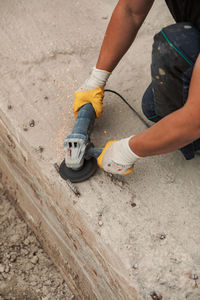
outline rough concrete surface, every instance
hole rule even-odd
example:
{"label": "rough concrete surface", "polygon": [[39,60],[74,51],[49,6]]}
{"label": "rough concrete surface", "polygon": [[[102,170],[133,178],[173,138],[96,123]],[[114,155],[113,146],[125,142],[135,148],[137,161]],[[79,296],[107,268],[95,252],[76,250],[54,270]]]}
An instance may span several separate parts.
{"label": "rough concrete surface", "polygon": [[[63,160],[63,141],[66,134],[70,133],[74,123],[72,110],[73,92],[84,81],[96,60],[107,23],[111,13],[117,1],[98,0],[92,3],[85,0],[80,1],[48,0],[41,1],[1,0],[0,5],[1,18],[0,31],[1,42],[0,47],[1,73],[0,90],[0,138],[1,148],[0,165],[3,183],[7,188],[13,202],[19,209],[69,283],[74,294],[81,299],[152,299],[150,295],[154,290],[158,297],[165,300],[200,299],[199,282],[193,279],[194,274],[200,276],[200,227],[199,223],[200,209],[199,168],[200,156],[189,162],[184,159],[179,151],[164,155],[146,158],[138,161],[133,174],[122,178],[110,177],[100,169],[89,181],[77,185],[82,197],[77,198],[55,171],[53,164]],[[151,47],[154,33],[173,21],[163,1],[157,0],[154,5],[134,44],[120,63],[110,78],[108,87],[118,90],[139,112],[142,95],[150,80],[150,67]],[[91,141],[100,148],[111,138],[123,138],[146,129],[139,119],[115,96],[107,94],[104,100],[104,114],[102,119],[96,122]],[[30,120],[34,120],[34,126],[30,127]]]}
{"label": "rough concrete surface", "polygon": [[0,183],[0,300],[75,300],[66,283],[55,266],[42,248],[36,237],[21,217],[17,214],[16,210],[7,197],[7,192]]}

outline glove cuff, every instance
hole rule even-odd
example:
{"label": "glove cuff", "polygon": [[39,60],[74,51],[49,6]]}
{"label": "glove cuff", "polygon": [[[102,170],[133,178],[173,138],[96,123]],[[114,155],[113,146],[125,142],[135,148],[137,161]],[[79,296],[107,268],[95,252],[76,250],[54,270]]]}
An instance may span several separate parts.
{"label": "glove cuff", "polygon": [[106,83],[111,73],[108,72],[104,70],[98,69],[95,67],[93,67],[93,70],[91,74],[89,80],[88,78],[88,83],[94,85],[92,84],[96,85],[96,87],[104,86]]}
{"label": "glove cuff", "polygon": [[129,136],[131,137],[126,138],[120,141],[122,141],[123,152],[122,152],[125,159],[127,163],[133,164],[138,158],[140,158],[139,156],[132,151],[129,145],[129,143],[130,139],[134,136]]}
{"label": "glove cuff", "polygon": [[77,91],[78,92],[87,91],[99,88],[100,87],[104,87],[111,73],[104,70],[96,69],[98,68],[94,67],[93,68],[92,72],[90,76]]}

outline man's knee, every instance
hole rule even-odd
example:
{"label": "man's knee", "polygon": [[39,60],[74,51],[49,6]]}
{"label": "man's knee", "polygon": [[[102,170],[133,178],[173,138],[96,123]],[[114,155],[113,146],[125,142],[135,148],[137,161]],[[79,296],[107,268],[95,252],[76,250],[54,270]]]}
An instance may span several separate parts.
{"label": "man's knee", "polygon": [[186,62],[189,67],[193,66],[199,54],[200,50],[200,34],[198,30],[189,22],[180,22],[163,28],[161,31],[154,36],[153,55],[157,53],[159,54],[161,60],[167,60],[168,64],[171,64],[169,54],[174,53],[176,57],[176,59],[182,61],[182,58]]}
{"label": "man's knee", "polygon": [[187,95],[183,95],[183,85],[184,87],[183,79],[186,75],[192,73],[192,70],[200,50],[200,34],[189,22],[184,22],[171,25],[164,28],[157,34],[155,34],[152,55],[152,64],[151,66],[152,82],[154,93],[155,113],[162,117],[182,107],[187,99]]}

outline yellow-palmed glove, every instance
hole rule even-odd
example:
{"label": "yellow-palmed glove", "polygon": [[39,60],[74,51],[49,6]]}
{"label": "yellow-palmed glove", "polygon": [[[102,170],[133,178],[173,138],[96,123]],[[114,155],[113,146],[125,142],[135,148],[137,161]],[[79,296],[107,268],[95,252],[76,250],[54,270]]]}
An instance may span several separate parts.
{"label": "yellow-palmed glove", "polygon": [[107,142],[101,154],[98,158],[97,161],[98,165],[102,168],[107,172],[114,174],[122,175],[126,175],[132,172],[135,161],[140,157],[134,153],[131,149],[129,145],[129,141],[132,137],[132,136],[127,138],[119,140],[120,141],[115,140]]}
{"label": "yellow-palmed glove", "polygon": [[99,118],[101,117],[103,109],[103,107],[104,87],[110,75],[110,73],[106,71],[98,69],[94,67],[92,72],[90,76],[84,83],[75,93],[75,99],[73,105],[73,110],[76,118],[81,107],[88,103],[91,103],[96,113],[96,117]]}

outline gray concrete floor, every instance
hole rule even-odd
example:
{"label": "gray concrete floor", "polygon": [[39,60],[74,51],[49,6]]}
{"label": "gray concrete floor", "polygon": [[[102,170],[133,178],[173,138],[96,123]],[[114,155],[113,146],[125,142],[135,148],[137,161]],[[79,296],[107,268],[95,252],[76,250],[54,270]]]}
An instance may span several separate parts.
{"label": "gray concrete floor", "polygon": [[[112,180],[101,170],[97,171],[96,175],[85,183],[80,183],[78,187],[83,195],[76,204],[77,210],[82,211],[89,218],[92,230],[99,236],[104,244],[112,250],[123,264],[123,275],[140,293],[144,299],[150,299],[150,294],[153,290],[163,295],[164,300],[200,299],[199,284],[192,279],[192,274],[200,274],[200,230],[199,219],[200,213],[199,190],[200,169],[199,171],[200,156],[191,161],[185,161],[180,152],[177,151],[169,154],[141,159],[136,163],[134,173],[126,177]],[[1,79],[0,86],[1,108],[15,127],[20,130],[24,140],[32,147],[34,155],[38,155],[38,162],[52,164],[63,159],[63,142],[65,135],[69,133],[75,122],[72,111],[73,93],[85,79],[95,64],[108,20],[116,1],[95,1],[94,6],[88,1],[71,1],[57,0],[33,1],[0,1],[1,20],[0,29],[0,54],[1,66],[0,71]],[[110,78],[107,86],[119,92],[141,113],[141,97],[150,80],[150,63],[153,35],[162,28],[173,21],[163,1],[156,0],[154,5],[134,44],[120,63]],[[104,114],[102,120],[97,121],[91,138],[95,146],[102,147],[108,139],[122,138],[145,130],[144,124],[115,96],[106,94],[104,101]],[[97,221],[99,214],[102,215],[103,226],[99,229]],[[28,128],[30,119],[35,119],[35,128]],[[45,151],[39,155],[38,150],[41,145]],[[8,112],[8,105],[13,107]],[[29,131],[23,131],[26,126]],[[137,206],[132,206],[133,201]],[[162,234],[165,238],[161,239]]]}

